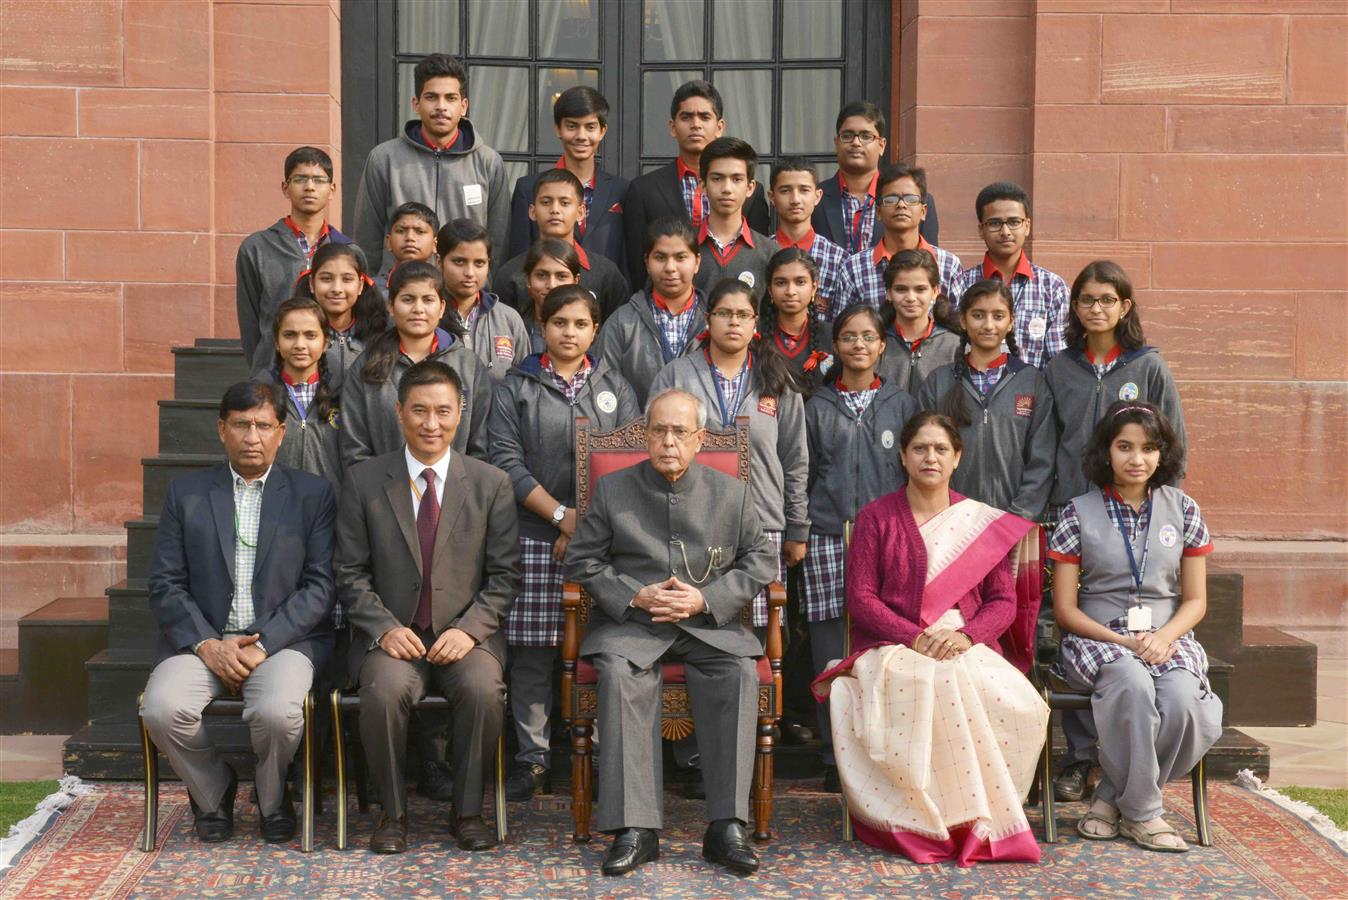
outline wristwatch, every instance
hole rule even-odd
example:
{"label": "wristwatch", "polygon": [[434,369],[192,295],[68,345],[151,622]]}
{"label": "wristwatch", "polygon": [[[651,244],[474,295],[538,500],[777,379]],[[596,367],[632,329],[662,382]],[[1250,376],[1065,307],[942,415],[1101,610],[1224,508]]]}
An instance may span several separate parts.
{"label": "wristwatch", "polygon": [[551,521],[554,526],[560,526],[565,516],[567,509],[565,505],[560,505],[552,512]]}

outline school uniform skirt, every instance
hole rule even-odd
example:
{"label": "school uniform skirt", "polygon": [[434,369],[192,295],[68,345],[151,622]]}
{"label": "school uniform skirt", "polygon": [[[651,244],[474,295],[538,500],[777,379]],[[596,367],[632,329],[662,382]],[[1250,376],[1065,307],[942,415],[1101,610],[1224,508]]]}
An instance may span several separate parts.
{"label": "school uniform skirt", "polygon": [[802,571],[804,587],[804,612],[808,622],[817,622],[840,618],[845,611],[845,567],[846,547],[843,535],[831,535],[812,532],[809,538],[807,553],[802,563]]}
{"label": "school uniform skirt", "polygon": [[[755,628],[762,628],[768,625],[768,587],[765,587],[753,600],[753,623]],[[782,554],[783,531],[765,531],[775,550],[777,569],[775,580],[785,585],[787,576]]]}
{"label": "school uniform skirt", "polygon": [[520,537],[522,586],[505,623],[505,633],[508,644],[518,646],[549,647],[561,645],[563,632],[562,583],[562,565],[552,558],[553,543]]}

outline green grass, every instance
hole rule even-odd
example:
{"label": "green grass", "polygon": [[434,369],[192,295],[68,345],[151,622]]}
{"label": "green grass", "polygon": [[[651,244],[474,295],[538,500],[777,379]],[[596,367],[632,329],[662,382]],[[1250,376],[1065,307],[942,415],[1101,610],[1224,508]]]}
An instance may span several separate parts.
{"label": "green grass", "polygon": [[1348,828],[1348,789],[1335,789],[1291,786],[1277,789],[1292,799],[1309,804],[1328,817],[1341,829]]}
{"label": "green grass", "polygon": [[56,791],[58,783],[54,780],[28,782],[0,782],[0,837],[7,835],[11,825],[27,817],[34,812],[36,804],[45,797]]}

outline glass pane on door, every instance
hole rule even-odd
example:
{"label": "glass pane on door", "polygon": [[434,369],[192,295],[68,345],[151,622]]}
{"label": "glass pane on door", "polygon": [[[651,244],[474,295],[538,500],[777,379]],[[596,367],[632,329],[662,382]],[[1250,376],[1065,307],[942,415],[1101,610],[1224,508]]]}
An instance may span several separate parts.
{"label": "glass pane on door", "polygon": [[599,74],[598,69],[577,69],[543,68],[538,71],[539,86],[536,131],[539,154],[561,154],[562,149],[555,130],[553,114],[553,105],[562,92],[573,86],[582,85],[598,88]]}
{"label": "glass pane on door", "polygon": [[460,24],[458,3],[439,0],[398,0],[395,14],[396,20],[396,48],[399,53],[428,54],[434,52],[456,52],[459,46]]}
{"label": "glass pane on door", "polygon": [[469,55],[527,57],[529,50],[529,0],[467,0],[468,50]]}
{"label": "glass pane on door", "polygon": [[712,12],[713,30],[713,59],[720,61],[751,60],[770,60],[772,56],[773,12],[773,0],[713,0]]}
{"label": "glass pane on door", "polygon": [[[529,68],[474,65],[470,71],[471,87],[469,117],[485,142],[500,152],[529,152]],[[475,109],[482,111],[479,117],[472,116]]]}
{"label": "glass pane on door", "polygon": [[749,142],[761,156],[774,153],[772,141],[773,79],[771,69],[757,70],[726,70],[715,72],[712,79],[722,96],[725,104],[725,136],[737,137]]}
{"label": "glass pane on door", "polygon": [[835,59],[842,57],[842,29],[843,19],[842,0],[782,0],[783,29],[782,34],[782,58],[787,59]]}
{"label": "glass pane on door", "polygon": [[670,105],[675,90],[686,81],[701,78],[703,74],[701,70],[676,70],[672,71],[647,71],[642,74],[641,119],[641,155],[646,156],[676,156],[678,152],[677,146],[668,129]]}
{"label": "glass pane on door", "polygon": [[818,70],[785,70],[782,74],[782,98],[781,131],[782,152],[792,154],[829,154],[833,152],[832,128],[837,110],[841,107],[842,72],[837,69]]}
{"label": "glass pane on door", "polygon": [[598,12],[599,0],[538,0],[538,37],[540,57],[588,60],[598,60],[599,50],[599,29]]}
{"label": "glass pane on door", "polygon": [[704,58],[703,38],[704,0],[644,0],[642,20],[642,57],[647,62],[690,62]]}

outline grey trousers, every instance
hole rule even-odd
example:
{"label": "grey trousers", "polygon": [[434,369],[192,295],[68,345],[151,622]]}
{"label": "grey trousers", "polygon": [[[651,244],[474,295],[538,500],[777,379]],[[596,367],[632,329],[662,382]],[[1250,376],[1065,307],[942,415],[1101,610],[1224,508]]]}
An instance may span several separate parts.
{"label": "grey trousers", "polygon": [[561,649],[556,646],[543,647],[510,645],[508,651],[509,700],[518,746],[516,761],[524,765],[541,765],[550,769],[549,751],[551,743],[549,725],[553,704],[554,687],[553,680],[554,666]]}
{"label": "grey trousers", "polygon": [[[662,680],[659,662],[645,670],[616,654],[598,654],[590,658],[598,671],[598,729],[603,750],[599,758],[597,828],[603,832],[632,828],[662,828],[662,782],[660,714]],[[681,660],[684,664],[707,800],[708,820],[735,818],[747,823],[753,765],[758,686],[754,660],[725,654],[686,634],[681,634],[665,657]]]}
{"label": "grey trousers", "polygon": [[1098,738],[1091,710],[1064,710],[1060,719],[1066,743],[1066,749],[1057,766],[1063,769],[1075,763],[1089,763],[1093,765],[1098,762],[1097,743]]}
{"label": "grey trousers", "polygon": [[[846,626],[843,617],[808,623],[813,667],[816,676],[824,671],[830,662],[840,660],[844,657],[846,638]],[[836,765],[832,742],[832,730],[828,700],[817,704],[819,733],[823,746],[821,755],[825,764],[831,766]]]}
{"label": "grey trousers", "polygon": [[361,739],[379,800],[387,816],[400,818],[406,813],[405,763],[408,721],[413,704],[427,694],[431,687],[448,699],[452,710],[452,736],[449,762],[454,772],[452,801],[459,817],[481,815],[487,762],[493,758],[503,724],[505,693],[501,664],[490,652],[476,646],[460,661],[446,665],[433,665],[424,660],[397,660],[377,648],[366,656],[359,674],[360,717],[359,722]]}
{"label": "grey trousers", "polygon": [[[146,686],[140,712],[150,736],[171,763],[199,809],[208,813],[219,808],[230,779],[229,769],[205,730],[201,713],[212,699],[229,696],[224,683],[194,654],[180,654],[162,661],[153,669]],[[241,690],[244,707],[242,718],[249,730],[252,747],[257,757],[255,780],[260,811],[265,816],[277,812],[284,796],[286,772],[303,736],[303,699],[312,686],[314,671],[311,661],[298,651],[285,649],[267,657],[243,683]]]}
{"label": "grey trousers", "polygon": [[1092,712],[1099,739],[1099,760],[1104,773],[1096,788],[1095,797],[1116,807],[1130,821],[1147,821],[1164,813],[1162,787],[1172,778],[1187,774],[1221,735],[1222,704],[1216,694],[1206,690],[1191,672],[1176,669],[1154,678],[1143,661],[1131,655],[1101,666],[1093,686],[1082,684],[1074,673],[1069,673],[1069,682],[1092,689]]}

